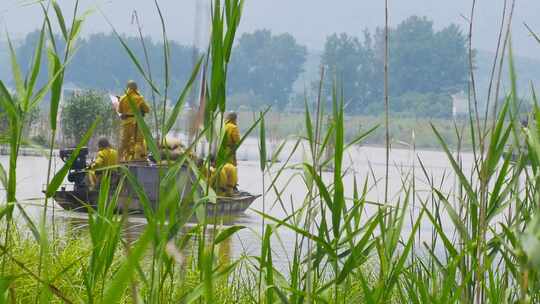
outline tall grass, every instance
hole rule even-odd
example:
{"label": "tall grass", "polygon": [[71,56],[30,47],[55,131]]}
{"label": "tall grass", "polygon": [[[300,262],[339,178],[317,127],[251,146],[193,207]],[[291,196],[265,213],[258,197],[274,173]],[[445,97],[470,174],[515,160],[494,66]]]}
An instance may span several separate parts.
{"label": "tall grass", "polygon": [[[3,302],[118,303],[473,303],[535,303],[539,302],[540,200],[540,114],[535,91],[531,88],[534,107],[529,126],[523,129],[518,122],[516,77],[510,47],[500,55],[509,59],[511,87],[493,122],[481,124],[478,115],[472,113],[466,135],[456,126],[457,143],[470,136],[476,151],[471,170],[463,165],[460,153],[453,153],[437,127],[432,128],[456,178],[455,189],[444,187],[444,180],[435,180],[422,161],[418,160],[420,170],[403,171],[400,189],[389,189],[389,145],[387,149],[383,202],[368,201],[369,189],[380,186],[376,177],[358,175],[347,158],[350,148],[359,145],[376,130],[376,126],[347,140],[344,105],[345,95],[337,81],[333,87],[331,109],[324,109],[322,90],[314,104],[306,100],[304,133],[283,142],[268,156],[265,111],[256,117],[243,136],[241,143],[258,127],[263,209],[255,211],[261,218],[261,229],[250,232],[242,225],[224,225],[218,215],[208,216],[206,210],[214,208],[218,196],[191,158],[185,156],[160,168],[159,203],[155,209],[136,177],[123,165],[114,168],[121,176],[116,184],[106,172],[101,184],[96,210],[88,208],[87,234],[75,242],[69,234],[50,239],[49,229],[55,222],[47,222],[47,204],[62,183],[80,148],[86,144],[99,120],[89,129],[74,154],[56,174],[49,173],[44,210],[39,224],[34,223],[17,200],[17,161],[27,114],[50,93],[51,159],[55,141],[57,114],[64,73],[73,54],[83,20],[78,14],[78,1],[74,5],[74,17],[70,27],[66,26],[62,11],[55,1],[43,3],[44,23],[29,73],[23,76],[12,46],[11,53],[16,93],[9,92],[0,80],[0,103],[9,118],[10,163],[7,171],[0,167],[0,176],[6,190],[6,203],[0,210],[4,236],[0,246],[2,269],[0,276],[0,298]],[[138,111],[134,113],[151,152],[161,161],[158,145],[172,129],[195,81],[201,79],[203,120],[197,128],[200,132],[188,149],[193,151],[203,137],[210,143],[208,150],[217,154],[216,171],[221,170],[225,163],[223,120],[227,107],[227,71],[243,8],[243,0],[213,0],[211,9],[212,31],[207,53],[195,63],[191,78],[181,90],[171,111],[166,111],[170,91],[167,73],[170,69],[165,20],[155,0],[163,31],[165,84],[158,86],[119,34],[118,40],[161,104],[162,116],[153,132]],[[136,237],[124,231],[130,220],[127,213],[115,213],[123,188],[129,186],[143,207],[146,223]],[[260,241],[260,251],[224,258],[231,241],[243,233],[255,233]],[[35,89],[44,45],[51,65],[48,81],[42,88]],[[281,234],[286,230],[294,236],[294,247],[286,249],[287,263],[277,263],[276,255],[280,253]],[[302,180],[306,194],[302,201],[291,201],[285,194],[294,179]],[[67,46],[65,51],[56,50],[55,31],[61,32]],[[427,179],[429,194],[418,190],[416,180]],[[306,154],[302,162],[290,161],[302,146]],[[272,215],[271,208],[281,208],[286,215],[281,219]],[[29,230],[31,237],[26,239],[19,231],[20,225]],[[12,217],[16,208],[24,220],[20,224]],[[189,182],[185,169],[192,171],[194,176]],[[197,218],[197,224],[186,225],[191,218]],[[292,148],[284,155],[285,147],[292,141]],[[389,130],[389,120],[385,117],[385,131]],[[332,163],[333,172],[324,172]],[[429,230],[427,239],[419,236]],[[471,112],[477,113],[472,100]]]}

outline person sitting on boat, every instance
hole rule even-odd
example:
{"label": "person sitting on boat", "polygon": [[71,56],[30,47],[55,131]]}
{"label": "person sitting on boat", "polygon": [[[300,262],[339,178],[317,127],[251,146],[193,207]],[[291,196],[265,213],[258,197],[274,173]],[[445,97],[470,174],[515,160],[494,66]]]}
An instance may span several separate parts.
{"label": "person sitting on boat", "polygon": [[211,187],[216,191],[218,195],[223,196],[232,196],[237,191],[238,179],[237,168],[232,164],[228,162],[223,165],[220,170],[217,179],[216,176],[216,161],[215,156],[211,155],[210,158],[210,172],[208,175],[208,168],[203,164],[205,163],[201,160],[198,161],[198,166],[202,175],[209,180]]}
{"label": "person sitting on boat", "polygon": [[228,163],[233,164],[231,165],[237,166],[236,152],[241,139],[239,129],[237,125],[237,117],[238,119],[237,113],[231,112],[226,116],[225,125],[225,141],[224,141],[227,158]]}
{"label": "person sitting on boat", "polygon": [[237,190],[238,178],[236,165],[235,167],[232,163],[226,163],[221,169],[218,173],[218,177],[217,184],[214,186],[217,190],[218,195],[228,196],[232,196]]}
{"label": "person sitting on boat", "polygon": [[118,152],[112,148],[110,143],[108,139],[103,137],[99,139],[98,144],[98,152],[96,158],[90,166],[89,177],[90,184],[92,188],[95,188],[98,184],[103,173],[103,171],[99,171],[99,169],[114,166],[118,164]]}
{"label": "person sitting on boat", "polygon": [[136,82],[130,80],[127,84],[127,87],[125,95],[119,98],[118,112],[122,121],[121,122],[120,145],[119,149],[120,161],[143,161],[147,159],[146,144],[143,135],[138,125],[130,103],[132,102],[135,107],[143,116],[151,111],[143,96],[138,91],[138,87]]}

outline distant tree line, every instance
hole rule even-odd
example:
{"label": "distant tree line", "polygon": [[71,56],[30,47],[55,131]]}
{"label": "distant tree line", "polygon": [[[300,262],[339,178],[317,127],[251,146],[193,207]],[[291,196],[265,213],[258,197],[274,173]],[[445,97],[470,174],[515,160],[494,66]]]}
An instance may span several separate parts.
{"label": "distant tree line", "polygon": [[[393,112],[423,116],[441,117],[450,116],[452,112],[451,94],[464,90],[467,84],[468,58],[467,39],[457,25],[451,25],[439,31],[433,30],[433,22],[424,17],[412,16],[389,31],[389,75],[391,108]],[[345,98],[351,111],[364,114],[380,113],[383,109],[384,45],[385,41],[383,29],[378,28],[373,35],[365,29],[362,39],[344,34],[329,36],[326,42],[322,60],[328,71],[325,86],[328,90],[336,78],[343,86]]]}
{"label": "distant tree line", "polygon": [[303,71],[307,53],[307,47],[298,44],[294,37],[289,34],[273,35],[269,30],[259,30],[252,33],[243,34],[234,50],[230,66],[229,81],[229,93],[234,94],[248,94],[252,96],[253,103],[252,107],[259,108],[271,105],[275,109],[282,110],[288,105],[290,97],[293,91],[293,85]]}
{"label": "distant tree line", "polygon": [[[451,115],[452,102],[450,95],[463,90],[467,84],[468,56],[465,36],[457,25],[451,25],[437,32],[433,27],[433,22],[424,17],[412,16],[390,30],[390,82],[391,108],[393,112],[411,115],[441,117]],[[239,38],[231,59],[228,76],[230,105],[235,108],[243,107],[258,109],[271,105],[274,110],[284,110],[288,107],[303,108],[303,100],[294,97],[294,84],[304,71],[308,50],[289,34],[274,34],[267,30],[259,30],[252,33],[245,33]],[[372,33],[365,29],[361,38],[345,34],[334,34],[327,37],[321,60],[327,71],[324,83],[325,92],[327,97],[335,79],[342,86],[349,113],[376,114],[383,110],[383,81],[384,35],[383,30],[378,28]],[[65,80],[81,88],[103,90],[120,90],[127,79],[135,79],[144,85],[144,81],[114,34],[95,34],[79,40],[77,53],[71,62]],[[195,58],[201,54],[201,50],[171,41],[170,46],[170,71],[172,88],[181,88],[189,76]],[[146,38],[145,42],[147,47],[153,79],[158,83],[163,83],[163,44]],[[24,66],[28,66],[38,37],[38,32],[29,33],[17,50]],[[143,50],[140,39],[133,37],[125,37],[126,42],[145,67]],[[315,80],[317,75],[309,75]]]}

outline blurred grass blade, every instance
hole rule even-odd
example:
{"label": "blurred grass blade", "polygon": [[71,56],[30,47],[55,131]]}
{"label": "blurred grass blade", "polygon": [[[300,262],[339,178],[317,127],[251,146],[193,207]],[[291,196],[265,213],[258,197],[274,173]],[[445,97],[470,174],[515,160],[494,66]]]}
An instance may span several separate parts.
{"label": "blurred grass blade", "polygon": [[153,223],[155,216],[150,204],[150,200],[148,196],[144,190],[135,176],[130,172],[128,168],[123,166],[120,167],[122,171],[125,175],[130,183],[131,186],[137,195],[141,204],[143,207],[144,213],[149,223]]}
{"label": "blurred grass blade", "polygon": [[540,43],[540,37],[531,29],[527,23],[524,24],[527,29],[534,39],[539,43]]}
{"label": "blurred grass blade", "polygon": [[[200,284],[192,288],[182,300],[182,304],[183,303],[189,304],[201,299],[204,294],[204,282],[201,282]],[[212,275],[212,280],[218,280],[222,278],[227,276],[233,269],[237,267],[238,261],[237,261],[219,271],[215,271]],[[204,304],[205,302],[200,301]]]}
{"label": "blurred grass blade", "polygon": [[274,278],[273,274],[274,270],[272,258],[272,248],[271,243],[272,229],[272,225],[267,225],[263,239],[262,245],[262,249],[261,258],[263,262],[261,266],[265,268],[265,280],[266,286],[265,299],[265,303],[273,303],[273,294]]}
{"label": "blurred grass blade", "polygon": [[248,227],[245,226],[237,225],[229,227],[228,228],[224,230],[219,233],[214,241],[214,245],[215,243],[216,245],[226,240],[233,235],[239,231],[244,229]]}
{"label": "blurred grass blade", "polygon": [[[355,246],[349,256],[349,258],[345,262],[339,274],[336,279],[336,283],[340,284],[357,268],[362,264],[360,263],[367,261],[368,257],[368,252],[364,252],[370,247],[369,243],[373,241],[372,235],[379,223],[378,218],[374,218],[369,225],[363,236]],[[377,217],[381,216],[379,214]]]}
{"label": "blurred grass blade", "polygon": [[344,105],[343,96],[341,96],[340,100],[334,100],[334,114],[335,134],[334,141],[335,139],[334,148],[334,194],[333,201],[330,207],[332,214],[332,223],[335,239],[339,238],[339,228],[341,224],[342,214],[345,207],[344,192],[344,188],[342,176],[342,168],[344,149]]}
{"label": "blurred grass blade", "polygon": [[23,78],[21,69],[19,64],[17,60],[16,52],[13,46],[10,38],[7,34],[7,39],[9,48],[13,79],[15,83],[17,94],[20,98],[24,98],[22,97],[26,96],[26,92]]}
{"label": "blurred grass blade", "polygon": [[226,5],[226,10],[227,32],[224,39],[224,47],[225,51],[224,56],[225,62],[229,63],[231,55],[236,34],[241,18],[242,12],[243,10],[244,0],[231,0]]}
{"label": "blurred grass blade", "polygon": [[119,303],[125,292],[125,288],[131,281],[133,274],[137,268],[137,265],[143,256],[154,235],[154,229],[153,225],[148,225],[143,234],[139,238],[135,247],[116,273],[108,285],[106,289],[101,303],[107,304],[108,303]]}
{"label": "blurred grass blade", "polygon": [[0,303],[10,303],[9,299],[10,291],[11,286],[16,279],[16,277],[14,276],[7,277],[1,276],[0,279]]}
{"label": "blurred grass blade", "polygon": [[263,117],[270,111],[270,107],[269,107],[264,111],[263,111],[260,117],[245,131],[239,142],[237,146],[241,146],[244,141],[248,138],[251,133],[257,126],[261,121],[262,117]]}
{"label": "blurred grass blade", "polygon": [[379,128],[380,125],[375,125],[375,126],[365,132],[361,134],[355,138],[345,146],[344,150],[348,150],[351,147],[358,144],[368,137],[370,135]]}
{"label": "blurred grass blade", "polygon": [[35,239],[37,243],[41,243],[41,235],[35,224],[31,219],[24,208],[18,203],[15,203],[23,218]]}
{"label": "blurred grass blade", "polygon": [[176,121],[181,110],[183,110],[186,99],[190,92],[192,88],[193,84],[197,77],[199,73],[200,68],[203,61],[204,57],[201,57],[193,70],[191,76],[178,99],[174,107],[172,112],[168,118],[164,132],[164,138],[168,134],[176,122]]}
{"label": "blurred grass blade", "polygon": [[0,182],[1,186],[5,189],[7,189],[8,185],[8,180],[6,172],[3,165],[1,163],[0,165]]}
{"label": "blurred grass blade", "polygon": [[449,160],[455,173],[458,175],[459,180],[461,184],[465,189],[470,199],[472,199],[474,204],[478,205],[478,201],[476,193],[473,189],[467,178],[465,176],[462,170],[459,165],[454,158],[448,147],[448,146],[442,137],[433,124],[430,125]]}
{"label": "blurred grass blade", "polygon": [[471,237],[468,232],[467,228],[464,223],[459,216],[458,212],[455,209],[450,203],[447,199],[439,190],[435,189],[432,190],[437,194],[437,195],[439,199],[444,205],[449,216],[454,225],[458,231],[462,239],[463,240],[467,242],[470,241]]}
{"label": "blurred grass blade", "polygon": [[82,24],[84,20],[82,19],[76,19],[73,24],[73,26],[70,32],[70,35],[69,40],[71,41],[75,41],[79,35],[80,33]]}
{"label": "blurred grass blade", "polygon": [[57,129],[57,121],[59,105],[61,97],[63,82],[63,76],[62,65],[57,55],[54,51],[50,49],[48,53],[50,70],[51,70],[51,78],[52,83],[50,89],[51,89],[50,106],[50,113],[49,111],[51,129],[54,131]]}
{"label": "blurred grass blade", "polygon": [[161,96],[160,90],[157,87],[153,82],[148,76],[144,70],[144,69],[137,58],[135,54],[128,45],[126,41],[122,37],[116,30],[110,21],[105,15],[102,11],[102,14],[107,22],[111,26],[113,33],[119,41],[133,63],[136,67],[139,72],[143,77],[147,83],[157,95]]}
{"label": "blurred grass blade", "polygon": [[132,99],[128,95],[129,104],[132,112],[135,116],[137,123],[137,128],[140,130],[144,137],[145,141],[153,156],[158,162],[161,161],[161,154],[158,147],[156,142],[153,137],[150,130],[143,117],[140,110]]}
{"label": "blurred grass blade", "polygon": [[58,22],[59,25],[63,36],[66,41],[68,41],[68,32],[66,26],[65,20],[60,7],[57,2],[58,1],[53,0],[52,3]]}
{"label": "blurred grass blade", "polygon": [[13,99],[10,93],[7,89],[3,82],[0,79],[0,104],[3,110],[7,112],[9,119],[13,122],[18,121],[20,118],[20,110],[18,106]]}
{"label": "blurred grass blade", "polygon": [[24,98],[24,102],[23,107],[24,111],[29,111],[28,107],[33,91],[36,81],[40,72],[42,55],[43,47],[44,43],[45,29],[45,25],[44,23],[41,29],[39,38],[38,43],[34,52],[33,62],[32,65],[32,69],[27,87],[27,93]]}
{"label": "blurred grass blade", "polygon": [[289,223],[285,220],[281,220],[267,214],[265,214],[256,210],[252,210],[261,216],[262,216],[280,225],[280,226],[284,226],[290,229],[296,233],[314,241],[322,248],[326,250],[327,253],[333,255],[333,248],[323,239],[299,227]]}
{"label": "blurred grass blade", "polygon": [[259,143],[260,163],[260,170],[264,172],[266,167],[267,159],[266,140],[265,125],[264,114],[260,112],[260,126]]}

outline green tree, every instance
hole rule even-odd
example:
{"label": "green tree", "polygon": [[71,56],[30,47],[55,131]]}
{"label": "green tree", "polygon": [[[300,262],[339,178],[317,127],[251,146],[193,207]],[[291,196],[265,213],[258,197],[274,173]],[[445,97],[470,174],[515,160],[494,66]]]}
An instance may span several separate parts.
{"label": "green tree", "polygon": [[391,107],[393,112],[404,114],[407,116],[417,117],[438,118],[449,118],[452,114],[452,100],[451,96],[447,94],[429,93],[424,94],[415,92],[413,93],[406,93],[394,99],[393,97]]}
{"label": "green tree", "polygon": [[[465,89],[468,82],[469,59],[468,54],[467,39],[460,28],[454,24],[451,25],[436,33],[435,38],[436,44],[438,48],[434,58],[435,66],[444,67],[443,69],[439,69],[435,76],[438,83],[437,87],[440,88],[440,92],[455,93]],[[473,56],[476,57],[476,51],[473,50]]]}
{"label": "green tree", "polygon": [[76,92],[70,95],[65,102],[62,107],[61,117],[62,129],[63,134],[70,144],[76,144],[80,141],[85,133],[98,116],[102,118],[101,122],[95,133],[96,136],[110,136],[114,134],[115,124],[117,121],[117,117],[107,96],[95,90],[87,90],[89,91]]}
{"label": "green tree", "polygon": [[[390,73],[391,95],[400,96],[408,92],[429,93],[454,93],[464,89],[467,83],[468,59],[467,42],[466,38],[458,26],[453,24],[436,33],[433,28],[433,22],[425,17],[411,16],[390,31]],[[378,44],[377,49],[382,49],[384,45],[383,32],[379,29],[376,40]]]}
{"label": "green tree", "polygon": [[379,99],[382,91],[381,78],[381,74],[377,67],[370,33],[366,30],[364,33],[364,40],[362,43],[358,38],[350,36],[345,33],[339,35],[335,34],[327,37],[323,54],[321,60],[326,69],[325,91],[329,96],[334,80],[337,80],[342,85],[347,100],[350,100],[348,108],[356,112],[362,112],[363,108],[369,103]]}
{"label": "green tree", "polygon": [[243,34],[234,50],[229,71],[229,94],[251,93],[266,101],[277,109],[282,109],[288,105],[294,82],[303,71],[303,66],[306,60],[307,48],[298,44],[293,36],[289,34],[273,35],[269,30],[259,30],[252,33]]}
{"label": "green tree", "polygon": [[[451,114],[451,95],[465,89],[468,77],[468,55],[466,38],[457,25],[451,25],[439,31],[434,31],[433,22],[424,17],[412,16],[390,30],[389,52],[391,112],[411,115],[413,109],[430,117],[440,117]],[[379,27],[372,37],[366,29],[363,40],[344,34],[334,34],[327,38],[321,62],[327,69],[327,77],[325,85],[327,95],[335,78],[343,87],[348,110],[365,114],[375,114],[383,111],[383,95],[384,31]]]}

